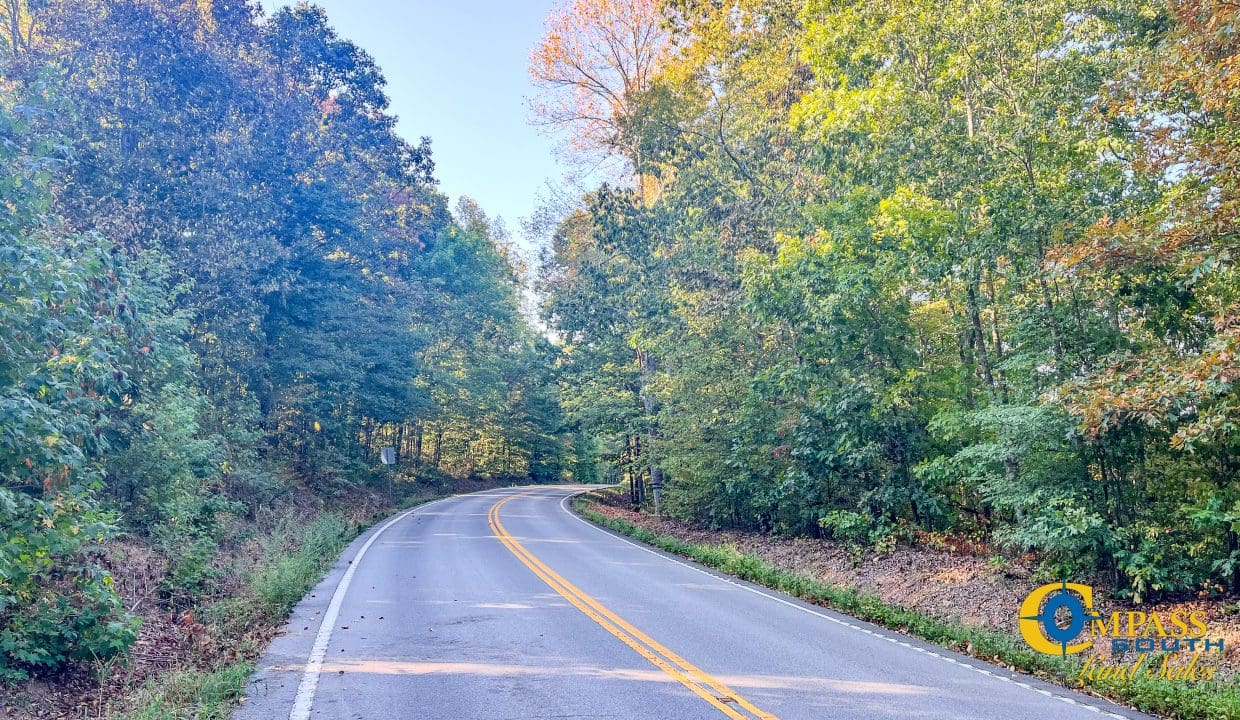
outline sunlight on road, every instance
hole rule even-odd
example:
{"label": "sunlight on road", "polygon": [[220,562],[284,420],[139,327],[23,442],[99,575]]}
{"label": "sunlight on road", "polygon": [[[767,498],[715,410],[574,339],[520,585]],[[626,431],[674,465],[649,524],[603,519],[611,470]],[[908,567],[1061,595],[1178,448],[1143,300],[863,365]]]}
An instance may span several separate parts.
{"label": "sunlight on road", "polygon": [[[500,663],[496,662],[408,661],[373,659],[357,659],[323,664],[322,673],[365,673],[381,675],[468,675],[495,677],[534,676],[568,676],[641,682],[676,683],[674,678],[657,669],[630,668],[611,668],[589,665],[573,665]],[[719,679],[731,686],[763,690],[791,690],[836,693],[910,695],[931,693],[931,687],[904,684],[785,675],[719,675]],[[287,666],[276,669],[299,673],[300,666]]]}

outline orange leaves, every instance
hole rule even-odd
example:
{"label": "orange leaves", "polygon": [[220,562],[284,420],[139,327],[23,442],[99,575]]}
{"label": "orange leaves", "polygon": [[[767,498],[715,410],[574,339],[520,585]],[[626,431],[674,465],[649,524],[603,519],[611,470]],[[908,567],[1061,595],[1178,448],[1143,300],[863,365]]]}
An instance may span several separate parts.
{"label": "orange leaves", "polygon": [[1108,216],[1100,220],[1075,243],[1055,248],[1048,252],[1047,261],[1050,269],[1066,272],[1079,265],[1091,270],[1114,269],[1152,262],[1157,254],[1148,241],[1151,235],[1141,224],[1127,219],[1115,219]]}
{"label": "orange leaves", "polygon": [[1240,409],[1226,401],[1230,387],[1240,380],[1240,325],[1233,318],[1200,353],[1176,355],[1170,352],[1150,352],[1139,358],[1109,367],[1061,389],[1060,404],[1081,419],[1081,428],[1088,437],[1098,437],[1127,423],[1134,422],[1171,432],[1170,444],[1173,449],[1191,451],[1196,443],[1219,441],[1240,432]]}
{"label": "orange leaves", "polygon": [[572,0],[552,11],[547,20],[547,30],[541,42],[531,55],[529,72],[543,93],[531,103],[534,116],[548,125],[572,129],[571,143],[579,150],[621,150],[621,124],[627,115],[634,94],[648,88],[656,70],[667,54],[670,43],[663,26],[659,0]]}
{"label": "orange leaves", "polygon": [[319,102],[318,106],[321,112],[323,120],[326,120],[331,116],[341,112],[341,107],[339,102],[335,96],[330,96]]}
{"label": "orange leaves", "polygon": [[1057,252],[1051,261],[1066,269],[1078,264],[1105,271],[1158,269],[1173,274],[1200,302],[1199,316],[1212,322],[1214,334],[1197,345],[1171,339],[1155,340],[1133,360],[1101,370],[1065,390],[1064,405],[1082,419],[1084,431],[1095,436],[1126,422],[1138,422],[1168,430],[1172,449],[1191,451],[1195,445],[1225,441],[1240,433],[1240,409],[1234,405],[1234,385],[1240,377],[1240,313],[1234,289],[1234,240],[1240,225],[1240,145],[1232,126],[1240,114],[1240,41],[1232,30],[1240,14],[1240,7],[1215,0],[1192,0],[1171,5],[1178,26],[1143,73],[1150,87],[1131,90],[1132,102],[1122,108],[1140,119],[1149,166],[1139,168],[1164,183],[1175,183],[1166,201],[1131,219],[1100,221],[1081,241]]}

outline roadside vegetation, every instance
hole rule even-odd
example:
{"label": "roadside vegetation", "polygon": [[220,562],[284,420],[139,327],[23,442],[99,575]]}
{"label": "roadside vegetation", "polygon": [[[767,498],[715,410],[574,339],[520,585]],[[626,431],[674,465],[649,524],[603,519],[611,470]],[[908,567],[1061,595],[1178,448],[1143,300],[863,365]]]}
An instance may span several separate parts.
{"label": "roadside vegetation", "polygon": [[[391,510],[385,509],[370,517],[344,511],[324,511],[308,519],[291,508],[243,531],[246,535],[236,539],[234,559],[219,565],[220,576],[228,578],[221,591],[197,598],[195,606],[184,611],[169,624],[158,618],[146,618],[149,627],[163,631],[150,633],[151,644],[138,646],[138,657],[101,668],[99,702],[86,706],[87,716],[125,720],[175,720],[179,718],[225,720],[245,697],[253,665],[292,609],[319,580],[353,538]],[[170,657],[169,672],[155,672],[139,667],[144,658],[161,652]],[[401,509],[426,502],[440,496],[426,496],[400,503]]]}
{"label": "roadside vegetation", "polygon": [[[265,14],[254,0],[0,0],[0,601],[1,705],[158,717],[222,716],[270,630],[363,522],[410,501],[478,483],[627,480],[633,506],[707,527],[829,539],[868,553],[944,535],[1037,559],[1046,578],[1097,579],[1134,606],[1176,597],[1234,603],[1240,594],[1240,155],[1239,6],[1214,0],[949,0],[563,0],[531,58],[535,118],[564,133],[584,183],[529,223],[548,236],[537,285],[546,331],[523,317],[522,263],[502,224],[466,198],[453,209],[436,186],[431,145],[396,135],[380,68],[307,3]],[[987,635],[973,637],[711,548],[685,550],[799,593],[954,644],[961,638],[1053,678],[1060,672]],[[1228,690],[1135,685],[1123,697],[1143,707],[1214,713]],[[142,688],[123,703],[108,691],[119,677]],[[379,464],[384,447],[396,449],[396,466]]]}
{"label": "roadside vegetation", "polygon": [[1237,269],[1240,196],[1236,5],[1216,1],[1110,0],[1088,4],[1039,0],[739,0],[735,2],[573,0],[561,5],[530,65],[544,92],[534,107],[542,120],[565,131],[572,151],[609,173],[608,182],[584,194],[554,231],[542,267],[545,321],[561,335],[565,407],[604,479],[630,481],[634,503],[706,526],[819,537],[879,548],[942,532],[994,542],[1009,554],[1037,553],[1051,578],[1100,579],[1136,604],[1168,597],[1235,598],[1240,586],[1240,282]]}
{"label": "roadside vegetation", "polygon": [[632,522],[600,512],[593,497],[575,499],[574,507],[583,517],[639,541],[734,576],[846,614],[1014,670],[1028,673],[1047,681],[1089,692],[1159,716],[1189,720],[1237,720],[1240,716],[1240,678],[1234,676],[1218,683],[1187,683],[1149,678],[1139,675],[1130,682],[1079,680],[1081,661],[1035,653],[1016,636],[996,629],[936,618],[916,610],[885,602],[875,595],[849,587],[830,584],[815,577],[778,566],[754,554],[748,554],[726,544],[688,542],[674,536],[657,533]]}
{"label": "roadside vegetation", "polygon": [[[520,264],[503,227],[466,198],[453,208],[436,188],[430,142],[410,143],[396,136],[380,70],[363,50],[336,35],[321,10],[303,4],[264,15],[257,3],[240,0],[1,0],[0,5],[0,529],[0,713],[89,716],[134,711],[134,717],[215,717],[224,713],[270,632],[361,524],[410,500],[486,483],[558,479],[566,458],[550,344],[529,326],[521,314]],[[383,447],[395,448],[397,465],[380,464]]]}
{"label": "roadside vegetation", "polygon": [[92,712],[99,717],[117,716],[126,720],[170,720],[187,717],[214,720],[227,718],[245,693],[253,662],[265,646],[265,641],[293,607],[319,579],[359,528],[334,513],[323,513],[307,524],[285,521],[262,538],[258,555],[226,569],[242,582],[226,596],[207,600],[178,618],[180,626],[192,637],[191,644],[213,643],[213,648],[197,647],[168,674],[154,674],[135,686],[125,687],[126,668],[119,664],[110,670],[121,677],[102,677],[102,684],[116,684],[124,691],[108,698]]}

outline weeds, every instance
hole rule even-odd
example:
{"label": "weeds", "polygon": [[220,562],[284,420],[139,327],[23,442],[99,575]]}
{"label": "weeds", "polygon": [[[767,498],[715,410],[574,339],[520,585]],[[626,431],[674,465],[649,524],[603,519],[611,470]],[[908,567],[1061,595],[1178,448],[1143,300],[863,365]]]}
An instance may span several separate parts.
{"label": "weeds", "polygon": [[295,552],[281,555],[268,554],[269,562],[255,574],[252,586],[253,592],[258,601],[258,608],[268,620],[275,621],[282,619],[316,582],[326,568],[326,564],[343,550],[349,538],[357,534],[339,515],[329,513],[318,517],[306,527],[298,542]]}
{"label": "weeds", "polygon": [[150,683],[136,694],[138,709],[116,716],[117,720],[180,720],[184,718],[199,720],[227,720],[238,699],[243,695],[253,664],[240,660],[213,671],[181,670],[160,679],[158,683]]}
{"label": "weeds", "polygon": [[277,523],[262,544],[262,550],[256,562],[231,568],[230,572],[249,579],[238,593],[194,609],[205,635],[214,638],[215,652],[200,653],[196,659],[201,667],[184,667],[150,680],[125,702],[126,710],[111,709],[103,715],[121,720],[211,720],[227,718],[244,692],[253,663],[262,649],[261,634],[254,630],[280,623],[321,576],[359,530],[357,525],[334,513],[325,513],[306,523],[288,517]]}
{"label": "weeds", "polygon": [[1082,663],[1035,652],[1016,639],[1001,632],[944,622],[910,609],[886,603],[876,596],[826,583],[811,577],[782,570],[755,555],[746,554],[731,546],[689,543],[674,537],[656,534],[626,521],[601,514],[590,507],[590,501],[578,497],[573,505],[583,517],[650,545],[746,580],[960,652],[1031,674],[1051,682],[1100,695],[1144,711],[1182,720],[1240,720],[1240,680],[1219,681],[1191,684],[1137,676],[1128,682],[1082,682],[1077,679]]}

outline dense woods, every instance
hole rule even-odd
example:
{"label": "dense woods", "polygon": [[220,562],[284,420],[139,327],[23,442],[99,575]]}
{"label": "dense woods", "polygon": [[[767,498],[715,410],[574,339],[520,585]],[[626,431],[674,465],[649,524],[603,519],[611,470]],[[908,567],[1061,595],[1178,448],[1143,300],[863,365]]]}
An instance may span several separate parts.
{"label": "dense woods", "polygon": [[334,34],[321,10],[302,5],[263,17],[255,4],[237,0],[4,0],[0,5],[0,203],[0,528],[0,680],[57,670],[70,660],[102,660],[128,648],[139,630],[99,562],[99,542],[123,532],[146,540],[170,562],[162,593],[173,613],[212,589],[214,557],[225,526],[303,495],[327,504],[387,490],[377,451],[390,444],[399,450],[396,489],[463,476],[515,481],[556,479],[562,474],[558,400],[550,380],[552,348],[521,317],[519,272],[502,228],[466,199],[453,212],[435,186],[430,143],[410,144],[395,134],[379,69],[365,52]]}
{"label": "dense woods", "polygon": [[607,479],[628,481],[632,499],[680,518],[721,527],[821,536],[876,548],[944,532],[970,534],[1042,559],[1048,577],[1101,577],[1137,603],[1167,593],[1240,591],[1240,395],[1240,279],[1237,275],[1237,7],[1209,0],[1072,2],[871,0],[576,0],[563,4],[531,61],[531,73],[545,93],[533,105],[539,120],[560,128],[586,163],[609,157],[610,177],[561,222],[542,265],[545,316],[562,340],[562,377],[567,417],[585,433]]}
{"label": "dense woods", "polygon": [[[958,533],[1040,560],[1047,578],[1102,578],[1132,601],[1240,592],[1240,220],[1240,87],[1234,70],[1240,8],[1214,0],[969,0],[565,0],[531,58],[534,121],[559,132],[593,186],[556,215],[537,273],[544,332],[523,316],[523,266],[502,225],[467,198],[451,208],[436,187],[430,140],[412,144],[396,134],[379,68],[363,50],[335,34],[322,10],[303,4],[266,15],[248,0],[0,0],[0,548],[0,680],[11,681],[125,653],[140,631],[101,555],[109,540],[137,537],[168,560],[159,595],[171,613],[218,589],[216,562],[226,535],[271,507],[295,501],[323,507],[443,485],[452,479],[625,481],[632,504],[709,526],[821,537],[871,549]],[[391,474],[378,461],[387,445],[399,453]]]}

